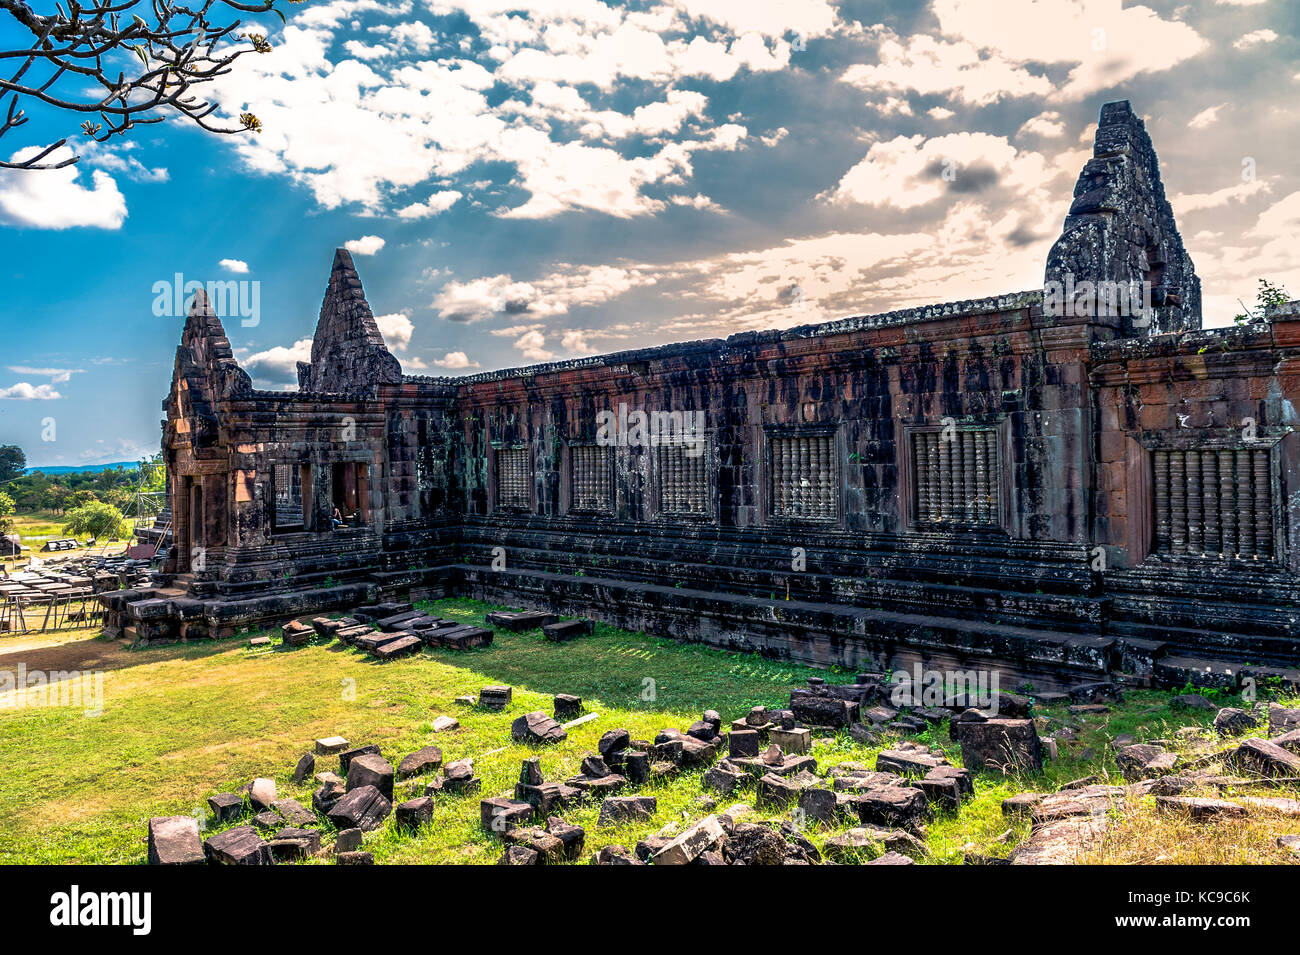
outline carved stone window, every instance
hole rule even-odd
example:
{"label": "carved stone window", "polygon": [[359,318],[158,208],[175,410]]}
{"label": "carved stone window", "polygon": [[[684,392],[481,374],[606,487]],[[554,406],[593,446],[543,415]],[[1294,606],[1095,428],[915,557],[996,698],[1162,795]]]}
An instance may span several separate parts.
{"label": "carved stone window", "polygon": [[528,447],[500,449],[496,453],[496,502],[498,507],[518,509],[528,509],[531,504],[531,482],[530,451]]}
{"label": "carved stone window", "polygon": [[610,448],[603,446],[578,446],[571,448],[572,496],[571,510],[582,511],[607,512],[612,509],[612,476],[610,464]]}
{"label": "carved stone window", "polygon": [[815,434],[803,436],[780,436],[770,438],[770,513],[775,518],[832,521],[838,518],[839,476],[834,434]]}
{"label": "carved stone window", "polygon": [[1155,552],[1164,554],[1219,557],[1270,558],[1274,555],[1272,507],[1273,502],[1271,454],[1268,449],[1237,448],[1233,449],[1162,450],[1152,451],[1155,534]]}
{"label": "carved stone window", "polygon": [[655,448],[656,462],[659,485],[659,509],[662,514],[673,515],[706,516],[709,511],[708,443],[703,437],[692,443],[661,444]]}
{"label": "carved stone window", "polygon": [[912,434],[911,456],[914,523],[918,525],[949,525],[994,526],[1000,524],[1000,491],[997,428],[972,428],[953,431],[916,432]]}

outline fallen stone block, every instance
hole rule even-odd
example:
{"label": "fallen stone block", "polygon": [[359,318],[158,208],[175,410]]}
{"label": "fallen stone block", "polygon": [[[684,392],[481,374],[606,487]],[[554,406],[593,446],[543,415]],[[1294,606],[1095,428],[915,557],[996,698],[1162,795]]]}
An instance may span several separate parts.
{"label": "fallen stone block", "polygon": [[148,863],[154,865],[186,865],[203,864],[206,858],[196,819],[188,816],[151,817],[148,824]]}
{"label": "fallen stone block", "polygon": [[569,824],[557,817],[548,817],[546,827],[549,832],[561,841],[563,848],[563,858],[568,861],[573,861],[581,856],[585,842],[585,831],[582,827]]}
{"label": "fallen stone block", "polygon": [[351,760],[347,772],[345,790],[350,792],[358,788],[375,787],[388,801],[393,798],[394,770],[390,763],[380,756],[372,754],[363,754]]}
{"label": "fallen stone block", "polygon": [[864,824],[887,828],[917,829],[921,826],[926,807],[926,797],[920,790],[909,787],[890,786],[851,793],[839,793],[839,804],[855,815]]}
{"label": "fallen stone block", "polygon": [[1161,746],[1156,744],[1138,743],[1122,747],[1116,753],[1116,762],[1125,778],[1131,781],[1136,781],[1162,775],[1166,775],[1174,771],[1177,761],[1176,754],[1168,752]]}
{"label": "fallen stone block", "polygon": [[554,716],[557,721],[566,721],[580,716],[582,711],[582,701],[580,697],[569,694],[555,694],[554,699]]}
{"label": "fallen stone block", "polygon": [[717,815],[710,815],[693,824],[654,854],[653,861],[655,865],[685,865],[694,861],[704,852],[716,848],[725,839],[725,830]]}
{"label": "fallen stone block", "polygon": [[549,745],[564,741],[567,737],[567,733],[557,721],[542,711],[534,711],[518,718],[512,723],[511,736],[515,741],[535,745]]}
{"label": "fallen stone block", "polygon": [[281,626],[282,640],[285,645],[296,647],[306,645],[317,635],[312,626],[298,621],[291,621]]}
{"label": "fallen stone block", "polygon": [[299,828],[287,828],[281,830],[266,846],[268,854],[274,862],[291,862],[310,858],[320,850],[321,836],[319,831]]}
{"label": "fallen stone block", "polygon": [[893,773],[902,776],[923,776],[936,767],[947,764],[947,760],[918,750],[882,750],[876,758],[875,771]]}
{"label": "fallen stone block", "polygon": [[1008,861],[1014,865],[1057,865],[1074,864],[1082,854],[1094,848],[1110,826],[1109,816],[1103,814],[1069,817],[1035,826],[1029,838],[1012,852]]}
{"label": "fallen stone block", "polygon": [[541,826],[507,828],[501,835],[503,841],[509,846],[521,846],[531,850],[538,855],[540,864],[552,864],[562,862],[565,857],[565,845],[559,838]]}
{"label": "fallen stone block", "polygon": [[276,784],[273,779],[261,777],[256,779],[247,787],[250,802],[256,809],[263,810],[270,809],[278,797]]}
{"label": "fallen stone block", "polygon": [[300,783],[305,779],[313,774],[315,770],[315,755],[311,753],[306,753],[299,760],[295,767],[293,774],[293,779],[295,783]]}
{"label": "fallen stone block", "polygon": [[368,744],[363,746],[339,752],[340,776],[346,778],[352,760],[358,757],[366,755],[379,755],[380,751],[378,744]]}
{"label": "fallen stone block", "polygon": [[396,639],[379,646],[374,652],[375,657],[383,662],[416,653],[424,645],[418,637],[408,634],[401,635]]}
{"label": "fallen stone block", "polygon": [[487,831],[500,833],[514,826],[524,825],[531,821],[534,815],[534,807],[529,803],[504,797],[490,797],[480,801],[480,823],[482,828]]}
{"label": "fallen stone block", "polygon": [[927,854],[926,844],[912,834],[903,830],[872,827],[855,827],[846,832],[829,838],[822,845],[827,859],[841,864],[868,861],[893,853],[913,861],[923,859]]}
{"label": "fallen stone block", "polygon": [[558,616],[554,614],[540,611],[533,611],[511,612],[500,611],[487,614],[485,620],[491,625],[513,632],[520,632],[540,628],[558,621]]}
{"label": "fallen stone block", "polygon": [[810,730],[805,727],[798,727],[787,729],[774,727],[769,733],[769,739],[785,753],[802,754],[810,752],[812,743]]}
{"label": "fallen stone block", "polygon": [[1224,707],[1217,712],[1213,726],[1220,735],[1229,736],[1239,736],[1251,731],[1258,725],[1256,719],[1250,714],[1238,708]]}
{"label": "fallen stone block", "polygon": [[374,859],[372,853],[364,851],[348,851],[336,854],[336,863],[340,865],[374,865]]}
{"label": "fallen stone block", "polygon": [[460,728],[459,721],[452,717],[444,715],[440,715],[433,720],[431,729],[435,732],[448,732]]}
{"label": "fallen stone block", "polygon": [[430,745],[422,748],[404,757],[399,764],[396,771],[396,779],[404,780],[430,772],[435,772],[441,767],[443,755],[439,747]]}
{"label": "fallen stone block", "polygon": [[367,785],[351,790],[338,800],[326,814],[337,829],[356,828],[366,831],[376,829],[391,812],[391,802],[374,786]]}
{"label": "fallen stone block", "polygon": [[560,621],[542,626],[542,631],[545,638],[553,642],[566,642],[581,636],[591,635],[594,631],[594,622],[586,619],[576,619],[574,620]]}
{"label": "fallen stone block", "polygon": [[512,689],[508,686],[492,685],[481,688],[476,705],[487,709],[496,710],[504,709],[512,700]]}
{"label": "fallen stone block", "polygon": [[984,769],[1005,773],[1012,771],[1042,771],[1042,749],[1033,720],[1016,720],[996,718],[981,722],[966,722],[961,725],[960,741],[964,766],[973,771]]}
{"label": "fallen stone block", "polygon": [[224,793],[209,797],[208,804],[213,816],[214,823],[219,826],[236,820],[242,816],[246,809],[246,804],[243,796],[236,793]]}
{"label": "fallen stone block", "polygon": [[407,833],[413,833],[431,821],[434,807],[432,798],[424,796],[398,803],[394,810],[395,825],[398,830]]}
{"label": "fallen stone block", "polygon": [[1300,777],[1300,755],[1296,755],[1274,742],[1253,738],[1246,740],[1227,757],[1226,763],[1236,771],[1271,777]]}
{"label": "fallen stone block", "polygon": [[295,799],[287,797],[276,801],[273,809],[289,826],[298,827],[317,824],[317,819],[314,813],[304,807]]}
{"label": "fallen stone block", "polygon": [[363,841],[363,831],[357,828],[352,828],[339,831],[335,841],[335,853],[339,854],[359,849]]}
{"label": "fallen stone block", "polygon": [[643,820],[651,818],[657,809],[657,801],[655,797],[647,796],[613,796],[604,799],[598,817],[598,826],[608,826],[623,822]]}
{"label": "fallen stone block", "polygon": [[1269,737],[1275,737],[1300,729],[1300,708],[1286,708],[1271,702],[1268,713],[1269,721]]}
{"label": "fallen stone block", "polygon": [[334,736],[321,739],[315,740],[315,753],[318,755],[331,755],[337,753],[341,753],[347,750],[349,746],[348,740],[340,736]]}
{"label": "fallen stone block", "polygon": [[856,722],[858,704],[832,696],[808,695],[791,696],[791,709],[796,719],[804,723],[817,726],[846,727]]}
{"label": "fallen stone block", "polygon": [[271,862],[265,843],[253,828],[245,826],[230,829],[212,836],[204,842],[204,851],[209,863],[221,865],[263,865]]}

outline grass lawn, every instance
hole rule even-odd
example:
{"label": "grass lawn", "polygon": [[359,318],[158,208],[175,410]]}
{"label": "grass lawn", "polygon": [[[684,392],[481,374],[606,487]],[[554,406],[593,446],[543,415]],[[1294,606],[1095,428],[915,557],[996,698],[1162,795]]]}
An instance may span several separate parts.
{"label": "grass lawn", "polygon": [[[101,542],[88,550],[83,548],[45,554],[40,550],[47,539],[65,537],[62,530],[66,518],[51,512],[24,512],[11,515],[12,529],[8,532],[20,534],[22,545],[27,548],[27,556],[44,560],[103,553],[108,554],[116,553],[125,549],[127,541]],[[12,571],[15,562],[7,559],[0,565]]]}
{"label": "grass lawn", "polygon": [[[0,669],[104,671],[103,714],[90,717],[75,707],[0,707],[0,863],[142,863],[149,816],[204,812],[209,795],[236,789],[256,776],[273,776],[281,792],[309,806],[313,784],[293,785],[292,767],[316,738],[338,734],[358,745],[376,742],[391,763],[430,742],[442,748],[445,761],[470,756],[483,783],[482,796],[510,793],[524,758],[538,754],[547,780],[572,776],[606,730],[622,727],[643,739],[670,725],[684,729],[710,707],[730,721],[757,704],[788,706],[788,691],[812,675],[847,681],[846,675],[633,634],[600,625],[593,636],[565,644],[548,643],[539,633],[498,633],[491,648],[465,653],[432,650],[385,664],[337,643],[254,650],[243,640],[132,650],[86,630],[0,639]],[[977,795],[958,814],[934,819],[926,838],[933,862],[961,862],[967,852],[1004,857],[1028,831],[1027,823],[1004,820],[1000,801],[1025,787],[1050,793],[1068,780],[1091,774],[1119,779],[1107,740],[1120,732],[1167,739],[1178,726],[1207,724],[1213,715],[1175,713],[1166,705],[1170,694],[1137,690],[1110,713],[1083,720],[1052,709],[1046,714],[1078,727],[1077,739],[1062,743],[1061,758],[1033,779],[976,778]],[[1281,851],[1267,844],[1282,832],[1300,831],[1300,821],[1253,816],[1249,822],[1177,833],[1177,841],[1154,845],[1154,810],[1149,799],[1135,801],[1122,814],[1098,861],[1286,861]],[[390,820],[364,840],[377,862],[490,863],[502,854],[499,840],[479,828],[479,796],[439,795],[433,823],[416,836],[398,835]],[[703,816],[700,772],[641,789],[658,797],[658,811],[652,823],[598,829],[596,804],[570,810],[565,818],[587,829],[586,856],[615,841],[630,847],[641,837]],[[512,742],[508,727],[517,716],[535,709],[550,710],[555,692],[577,693],[600,717],[570,731],[565,744],[536,750]],[[843,733],[814,745],[820,772],[845,759],[872,764],[879,747],[863,747]],[[452,702],[490,683],[506,683],[515,688],[512,705],[499,714]],[[493,607],[466,599],[431,604],[437,614],[477,622]],[[944,726],[918,737],[960,760]],[[461,729],[435,735],[430,723],[440,713],[458,718]],[[420,794],[416,785],[398,783],[398,799]],[[336,759],[320,756],[317,768],[337,770]],[[807,834],[817,845],[834,832],[813,830]],[[753,803],[752,789],[739,800]]]}

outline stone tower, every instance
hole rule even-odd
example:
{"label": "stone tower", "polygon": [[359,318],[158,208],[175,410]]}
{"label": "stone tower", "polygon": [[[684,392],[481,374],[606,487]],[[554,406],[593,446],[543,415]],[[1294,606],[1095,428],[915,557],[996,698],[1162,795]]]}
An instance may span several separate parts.
{"label": "stone tower", "polygon": [[398,383],[401,379],[401,365],[389,351],[379,330],[367,301],[350,252],[337,248],[313,341],[310,363],[300,362],[298,366],[299,390],[308,393],[358,394],[369,391],[377,383]]}
{"label": "stone tower", "polygon": [[1094,310],[1085,312],[1113,325],[1122,336],[1137,336],[1196,330],[1201,328],[1201,290],[1191,259],[1184,248],[1160,176],[1158,160],[1143,121],[1135,115],[1128,100],[1103,105],[1091,158],[1085,165],[1077,181],[1063,231],[1048,255],[1045,276],[1045,311],[1049,310],[1053,291],[1064,292],[1059,301],[1076,314],[1090,306],[1082,289],[1095,293],[1098,283],[1143,290],[1150,309],[1144,314],[1133,314],[1134,309],[1115,306],[1104,293]]}

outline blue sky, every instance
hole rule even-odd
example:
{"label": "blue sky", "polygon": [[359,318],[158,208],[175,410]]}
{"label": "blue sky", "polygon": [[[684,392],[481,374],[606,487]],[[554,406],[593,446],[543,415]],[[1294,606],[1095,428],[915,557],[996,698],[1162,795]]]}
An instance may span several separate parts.
{"label": "blue sky", "polygon": [[[265,21],[274,52],[244,57],[212,93],[225,118],[252,110],[265,126],[258,136],[216,136],[176,122],[139,128],[107,147],[81,148],[80,164],[59,172],[0,173],[0,443],[20,443],[34,465],[123,460],[154,450],[181,317],[155,314],[158,282],[225,280],[259,283],[257,323],[225,317],[232,345],[261,388],[286,388],[312,334],[334,247],[350,243],[373,309],[407,374],[455,374],[1038,287],[1103,101],[1129,97],[1148,123],[1185,241],[1204,283],[1206,324],[1225,325],[1262,276],[1300,290],[1300,176],[1294,156],[1300,125],[1299,5],[1285,0],[1199,0],[1125,5],[1115,0],[937,0],[909,3],[880,0],[669,0],[617,5],[591,0],[309,0]],[[76,124],[28,103],[32,122],[0,141],[5,155],[75,132]],[[0,44],[17,32],[0,18]]]}

